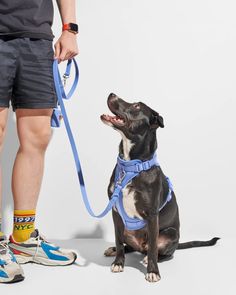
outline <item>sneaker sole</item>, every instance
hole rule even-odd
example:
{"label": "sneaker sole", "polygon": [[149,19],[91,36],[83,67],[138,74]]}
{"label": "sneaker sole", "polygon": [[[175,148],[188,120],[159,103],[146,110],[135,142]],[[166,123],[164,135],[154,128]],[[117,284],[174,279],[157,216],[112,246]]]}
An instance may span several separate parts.
{"label": "sneaker sole", "polygon": [[24,280],[26,278],[20,274],[16,274],[18,275],[15,275],[13,279],[9,278],[8,279],[4,279],[2,282],[0,279],[0,283],[10,284],[12,283],[16,283]]}
{"label": "sneaker sole", "polygon": [[70,262],[66,261],[52,260],[45,257],[46,258],[42,257],[34,258],[31,256],[26,256],[14,254],[18,263],[20,264],[33,263],[49,266],[65,266],[73,264],[77,258],[77,256],[74,252],[74,259],[71,261]]}

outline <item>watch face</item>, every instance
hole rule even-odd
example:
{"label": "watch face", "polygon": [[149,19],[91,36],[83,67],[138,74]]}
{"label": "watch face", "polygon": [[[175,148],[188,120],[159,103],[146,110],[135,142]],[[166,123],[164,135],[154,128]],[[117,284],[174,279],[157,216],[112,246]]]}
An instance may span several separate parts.
{"label": "watch face", "polygon": [[73,23],[70,23],[70,30],[77,32],[78,32],[78,25]]}

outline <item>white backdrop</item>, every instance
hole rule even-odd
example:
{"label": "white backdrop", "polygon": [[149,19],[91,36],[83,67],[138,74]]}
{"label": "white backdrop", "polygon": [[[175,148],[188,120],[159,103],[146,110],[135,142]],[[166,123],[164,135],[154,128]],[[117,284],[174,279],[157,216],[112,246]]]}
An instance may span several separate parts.
{"label": "white backdrop", "polygon": [[[100,114],[108,112],[106,100],[109,93],[113,92],[129,101],[142,101],[156,110],[165,118],[165,129],[158,130],[159,158],[164,172],[172,179],[180,208],[182,240],[193,238],[199,239],[215,236],[225,237],[235,235],[235,231],[232,227],[235,222],[235,194],[234,183],[236,159],[235,155],[236,59],[236,24],[235,11],[236,5],[234,1],[204,0],[195,1],[179,0],[160,1],[122,0],[79,0],[77,4],[77,15],[80,31],[78,41],[80,53],[77,59],[80,70],[80,82],[76,93],[72,99],[66,103],[79,151],[91,204],[96,212],[100,212],[107,203],[107,187],[112,169],[116,160],[120,135],[100,121]],[[37,212],[37,225],[44,234],[51,238],[68,238],[93,237],[113,240],[113,223],[110,215],[102,220],[93,219],[87,213],[82,201],[75,168],[64,125],[59,129],[55,129],[46,155],[45,172]],[[4,225],[5,230],[10,234],[12,223],[12,199],[10,187],[11,170],[18,144],[13,113],[10,114],[8,124],[8,131],[2,156]],[[62,24],[55,4],[55,18],[53,26],[56,41],[60,33]]]}

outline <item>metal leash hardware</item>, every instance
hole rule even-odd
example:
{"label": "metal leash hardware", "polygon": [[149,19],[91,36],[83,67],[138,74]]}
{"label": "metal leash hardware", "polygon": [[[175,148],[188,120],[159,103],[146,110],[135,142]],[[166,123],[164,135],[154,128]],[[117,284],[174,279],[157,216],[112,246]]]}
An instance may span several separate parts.
{"label": "metal leash hardware", "polygon": [[67,79],[71,76],[65,73],[63,76],[63,85],[65,88],[66,85],[66,83]]}

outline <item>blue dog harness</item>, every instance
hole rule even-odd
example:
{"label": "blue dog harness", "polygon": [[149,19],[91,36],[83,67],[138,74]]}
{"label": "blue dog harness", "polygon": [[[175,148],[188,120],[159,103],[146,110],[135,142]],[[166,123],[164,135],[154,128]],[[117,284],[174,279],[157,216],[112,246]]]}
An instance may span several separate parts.
{"label": "blue dog harness", "polygon": [[[137,230],[142,228],[146,225],[146,221],[142,219],[136,217],[132,218],[128,216],[124,208],[123,203],[123,197],[122,190],[132,179],[138,175],[143,171],[147,171],[154,166],[160,166],[157,160],[156,154],[154,154],[152,158],[146,161],[142,161],[137,159],[128,161],[122,159],[118,156],[117,160],[117,164],[115,172],[115,188],[120,188],[120,194],[116,203],[115,206],[118,212],[122,219],[126,229],[131,230]],[[172,184],[168,177],[166,177],[169,186],[169,190],[165,201],[159,209],[160,212],[165,206],[172,198],[172,194],[173,188]]]}
{"label": "blue dog harness", "polygon": [[[159,166],[156,155],[155,153],[150,160],[144,161],[137,159],[128,161],[121,159],[118,155],[115,173],[115,184],[113,193],[105,209],[100,214],[96,215],[91,208],[88,198],[81,166],[73,134],[70,126],[63,99],[69,99],[75,90],[78,82],[79,72],[75,59],[69,59],[67,65],[66,72],[63,76],[65,80],[70,74],[71,65],[73,60],[75,68],[75,78],[71,88],[67,95],[65,92],[63,84],[60,77],[60,73],[58,67],[58,62],[56,58],[53,63],[53,69],[54,83],[58,100],[58,108],[55,108],[51,119],[51,127],[60,127],[60,116],[63,117],[66,129],[72,150],[73,154],[80,186],[83,201],[88,212],[92,217],[101,218],[105,216],[115,205],[121,217],[126,228],[130,230],[137,230],[145,226],[147,224],[144,220],[137,218],[130,218],[124,210],[122,189],[135,177],[143,171],[147,171],[154,166]],[[163,209],[166,204],[171,200],[172,196],[173,187],[168,177],[166,177],[169,187],[169,191],[165,201],[159,209],[159,211]]]}

